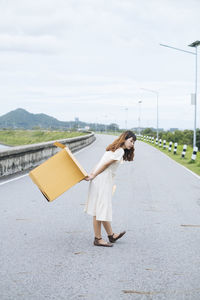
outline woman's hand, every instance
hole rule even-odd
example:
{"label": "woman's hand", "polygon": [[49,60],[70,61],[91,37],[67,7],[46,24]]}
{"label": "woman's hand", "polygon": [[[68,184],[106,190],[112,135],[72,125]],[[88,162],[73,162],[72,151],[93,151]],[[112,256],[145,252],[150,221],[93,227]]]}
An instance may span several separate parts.
{"label": "woman's hand", "polygon": [[96,177],[92,172],[89,176],[85,177],[86,182],[87,181],[90,181],[94,179]]}
{"label": "woman's hand", "polygon": [[117,161],[115,160],[109,160],[109,161],[103,164],[99,169],[98,169],[94,171],[96,172],[92,173],[83,179],[87,180],[85,181],[90,181],[94,179],[94,178],[100,174],[113,163]]}

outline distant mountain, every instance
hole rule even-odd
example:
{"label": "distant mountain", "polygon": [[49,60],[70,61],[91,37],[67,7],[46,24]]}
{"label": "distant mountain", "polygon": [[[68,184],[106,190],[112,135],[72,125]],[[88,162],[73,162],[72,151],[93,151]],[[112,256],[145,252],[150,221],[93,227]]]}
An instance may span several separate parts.
{"label": "distant mountain", "polygon": [[72,127],[77,124],[77,125],[82,126],[81,124],[87,125],[83,122],[77,122],[73,121],[67,122],[60,121],[53,117],[49,116],[45,114],[36,114],[30,113],[24,109],[20,108],[17,109],[12,111],[0,117],[0,128],[12,128],[19,129],[17,128],[28,129],[33,129],[34,127],[38,127],[46,129],[48,128],[53,129],[64,129]]}
{"label": "distant mountain", "polygon": [[[45,114],[36,114],[30,113],[24,109],[20,108],[17,109],[12,111],[2,116],[0,116],[0,128],[24,129],[33,129],[37,127],[39,127],[45,129],[62,129],[81,128],[85,128],[85,126],[89,126],[91,129],[95,129],[96,125],[94,124],[82,122],[78,120],[76,121],[67,121],[69,122],[60,121],[53,117],[49,116]],[[104,130],[105,126],[106,125],[100,124],[98,126],[98,130]]]}

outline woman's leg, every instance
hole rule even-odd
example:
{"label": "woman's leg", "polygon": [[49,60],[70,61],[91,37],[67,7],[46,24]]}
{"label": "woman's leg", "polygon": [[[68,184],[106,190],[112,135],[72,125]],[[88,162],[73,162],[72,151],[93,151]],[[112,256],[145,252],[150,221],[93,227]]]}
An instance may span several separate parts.
{"label": "woman's leg", "polygon": [[[100,221],[96,220],[96,216],[93,216],[93,223],[94,233],[96,238],[101,238],[101,222],[103,221]],[[102,239],[98,241],[100,244],[107,244],[107,242]]]}
{"label": "woman's leg", "polygon": [[[112,224],[108,221],[102,221],[104,227],[107,233],[107,235],[112,235],[113,233],[111,225]],[[118,237],[120,233],[118,234],[114,234],[113,237],[116,238]]]}
{"label": "woman's leg", "polygon": [[95,237],[100,238],[101,238],[101,221],[96,220],[96,216],[94,216],[93,219],[93,225]]}
{"label": "woman's leg", "polygon": [[112,235],[113,233],[111,225],[112,224],[108,221],[102,221],[104,227],[107,233],[107,235]]}

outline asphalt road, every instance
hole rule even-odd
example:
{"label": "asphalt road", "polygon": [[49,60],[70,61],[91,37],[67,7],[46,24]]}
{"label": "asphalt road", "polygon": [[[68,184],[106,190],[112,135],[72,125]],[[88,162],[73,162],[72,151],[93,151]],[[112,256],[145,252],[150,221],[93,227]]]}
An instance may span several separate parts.
{"label": "asphalt road", "polygon": [[[28,176],[0,185],[0,276],[0,300],[21,299],[25,300],[34,299],[93,299],[183,299],[200,300],[200,180],[192,174],[153,147],[141,142],[136,142],[135,161],[130,163],[126,162],[120,166],[116,179],[117,188],[113,200],[113,220],[112,224],[114,232],[127,231],[126,235],[111,248],[97,247],[93,246],[93,236],[92,217],[83,212],[84,205],[87,195],[88,182],[83,181],[72,188],[53,202],[48,203]],[[106,145],[113,141],[113,137],[100,135],[92,145],[82,150],[76,156],[79,161],[88,172],[97,163],[104,151]],[[106,238],[104,229],[101,234]]]}

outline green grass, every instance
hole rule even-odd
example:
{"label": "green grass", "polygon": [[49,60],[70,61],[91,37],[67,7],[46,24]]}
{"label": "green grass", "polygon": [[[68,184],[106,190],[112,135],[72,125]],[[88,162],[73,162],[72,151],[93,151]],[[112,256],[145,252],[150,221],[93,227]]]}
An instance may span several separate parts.
{"label": "green grass", "polygon": [[[173,151],[174,147],[173,148],[172,146],[172,150],[170,153],[168,150],[169,143],[166,143],[166,147],[167,146],[165,150],[163,149],[163,145],[162,147],[156,146],[156,145],[149,142],[143,141],[142,141],[156,148],[164,153],[170,157],[174,160],[192,171],[197,174],[200,175],[200,152],[197,153],[196,161],[192,161],[191,158],[193,150],[194,149],[190,146],[187,146],[187,150],[186,153],[185,158],[182,158],[181,156],[183,148],[183,145],[178,145],[177,150],[177,154],[173,154]],[[174,144],[172,145],[174,146]]]}
{"label": "green grass", "polygon": [[79,136],[86,135],[86,133],[78,132],[68,132],[41,130],[1,130],[0,133],[0,144],[5,144],[10,146],[14,146],[31,144],[44,142],[61,139],[70,138]]}

